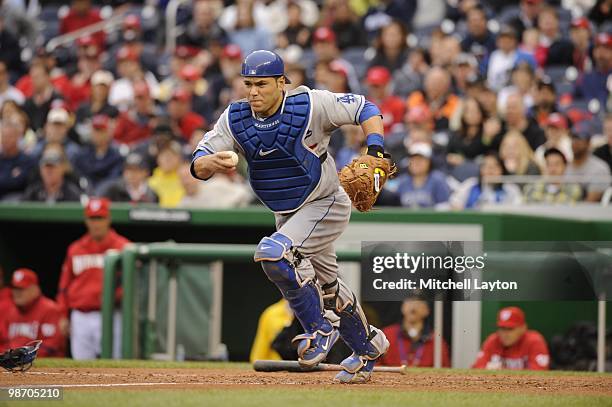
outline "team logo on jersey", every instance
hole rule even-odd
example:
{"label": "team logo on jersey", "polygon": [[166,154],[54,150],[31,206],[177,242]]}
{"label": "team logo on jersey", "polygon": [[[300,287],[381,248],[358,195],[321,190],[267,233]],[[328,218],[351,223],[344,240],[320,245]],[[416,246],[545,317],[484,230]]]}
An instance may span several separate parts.
{"label": "team logo on jersey", "polygon": [[28,323],[27,321],[22,323],[11,323],[9,326],[9,337],[14,338],[18,336],[26,337],[31,339],[35,339],[37,338],[39,323],[35,322]]}
{"label": "team logo on jersey", "polygon": [[90,255],[78,255],[73,257],[73,272],[75,276],[80,274],[84,271],[88,269],[95,268],[102,269],[104,266],[104,254],[92,254]]}
{"label": "team logo on jersey", "polygon": [[355,102],[356,100],[355,96],[352,94],[344,94],[343,96],[339,97],[337,97],[337,102],[341,102],[346,104],[350,104]]}

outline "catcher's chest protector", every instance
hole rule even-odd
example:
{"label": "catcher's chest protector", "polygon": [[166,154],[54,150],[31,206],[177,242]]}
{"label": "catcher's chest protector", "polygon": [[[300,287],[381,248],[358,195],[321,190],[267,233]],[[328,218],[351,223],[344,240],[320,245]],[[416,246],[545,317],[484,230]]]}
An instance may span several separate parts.
{"label": "catcher's chest protector", "polygon": [[249,166],[249,181],[258,198],[274,212],[290,212],[298,208],[316,188],[321,176],[321,159],[303,145],[303,136],[309,124],[311,104],[308,92],[286,97],[282,111],[263,121],[259,121],[253,118],[249,104],[245,102],[233,103],[230,107],[228,118],[229,126],[235,138],[244,150]]}

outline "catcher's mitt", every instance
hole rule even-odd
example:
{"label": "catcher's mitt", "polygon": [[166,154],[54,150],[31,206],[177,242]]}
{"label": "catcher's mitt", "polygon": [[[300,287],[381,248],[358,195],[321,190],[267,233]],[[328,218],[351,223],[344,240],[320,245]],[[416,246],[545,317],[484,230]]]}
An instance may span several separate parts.
{"label": "catcher's mitt", "polygon": [[369,155],[363,155],[355,159],[341,170],[339,174],[340,183],[349,196],[355,208],[362,212],[367,212],[372,208],[386,181],[397,172],[396,166],[390,162],[388,153],[384,155],[385,158],[376,157]]}
{"label": "catcher's mitt", "polygon": [[24,372],[30,369],[37,355],[37,353],[42,342],[42,340],[39,340],[30,342],[25,346],[9,350],[0,354],[0,366],[11,372]]}

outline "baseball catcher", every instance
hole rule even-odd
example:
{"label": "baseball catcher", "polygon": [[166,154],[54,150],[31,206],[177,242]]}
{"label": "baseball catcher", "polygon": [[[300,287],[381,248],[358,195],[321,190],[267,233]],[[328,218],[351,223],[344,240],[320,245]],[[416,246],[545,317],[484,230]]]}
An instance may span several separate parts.
{"label": "baseball catcher", "polygon": [[30,369],[36,357],[42,341],[38,339],[37,341],[33,341],[22,347],[12,349],[0,354],[0,366],[11,372],[24,372]]}
{"label": "baseball catcher", "polygon": [[[230,104],[212,130],[206,133],[194,152],[191,170],[196,178],[206,180],[217,172],[226,172],[235,169],[237,152],[247,161],[250,183],[257,197],[275,214],[276,232],[260,241],[254,256],[255,261],[261,263],[264,273],[278,288],[291,307],[305,332],[292,339],[297,345],[299,364],[311,368],[323,361],[340,335],[354,353],[341,363],[344,370],[335,377],[337,381],[345,383],[362,383],[369,380],[376,361],[387,351],[389,344],[383,332],[368,324],[362,308],[350,288],[339,278],[334,243],[347,226],[351,211],[351,197],[358,210],[369,210],[393,169],[384,152],[382,116],[378,108],[360,95],[332,93],[300,86],[288,92],[284,89],[289,80],[284,73],[284,63],[278,55],[269,51],[259,50],[247,55],[241,70],[248,97]],[[331,131],[345,124],[358,124],[367,136],[368,154],[359,158],[341,173],[343,188],[336,173],[334,159],[326,153]]]}

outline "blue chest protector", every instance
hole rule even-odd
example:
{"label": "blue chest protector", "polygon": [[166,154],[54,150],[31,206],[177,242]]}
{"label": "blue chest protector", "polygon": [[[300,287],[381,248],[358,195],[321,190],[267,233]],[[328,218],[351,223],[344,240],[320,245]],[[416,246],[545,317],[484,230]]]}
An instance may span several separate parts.
{"label": "blue chest protector", "polygon": [[248,102],[238,102],[231,105],[229,111],[229,126],[236,140],[244,151],[249,167],[249,181],[256,194],[265,205],[275,212],[284,212],[297,209],[317,186],[321,176],[322,163],[327,155],[319,157],[304,147],[302,139],[308,123],[311,106],[310,98],[308,92],[286,97],[284,107],[281,111],[263,121],[254,119]]}

